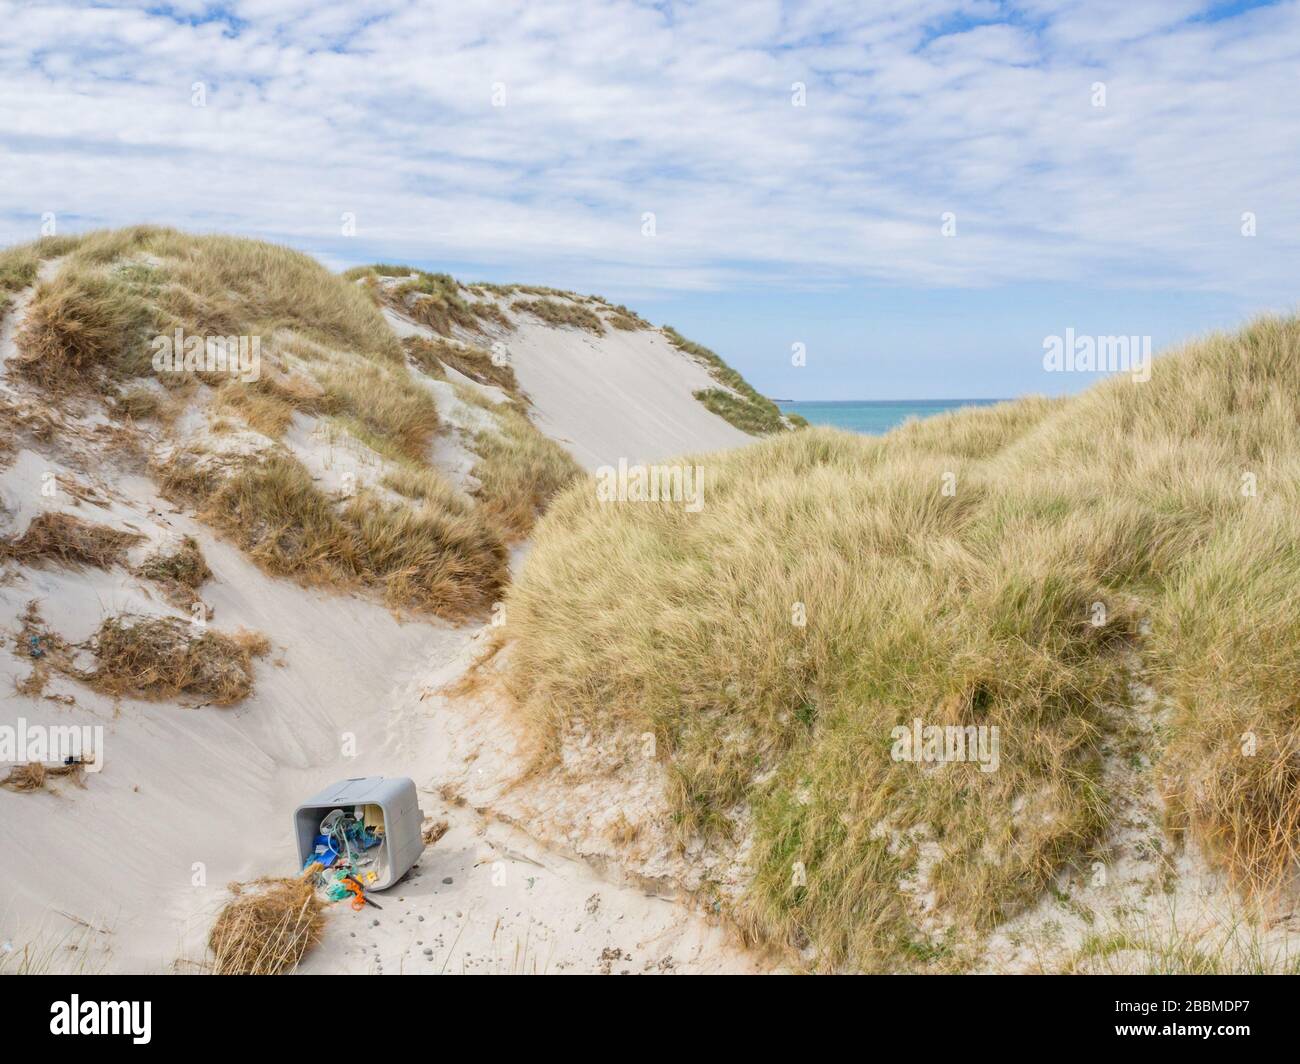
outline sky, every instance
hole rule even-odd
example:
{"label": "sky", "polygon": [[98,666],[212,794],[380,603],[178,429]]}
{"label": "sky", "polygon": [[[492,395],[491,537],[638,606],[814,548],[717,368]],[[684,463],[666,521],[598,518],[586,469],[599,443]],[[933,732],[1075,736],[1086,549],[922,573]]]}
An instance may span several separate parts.
{"label": "sky", "polygon": [[645,3],[617,0],[408,2],[264,0],[224,3],[26,4],[0,0],[0,244],[32,240],[51,219],[59,232],[149,222],[277,240],[310,252],[335,269],[368,261],[405,262],[472,280],[515,281],[600,293],[715,349],[768,395],[798,399],[1003,397],[1080,391],[1096,374],[1044,372],[1044,339],[1059,334],[1150,336],[1156,350],[1267,311],[1295,311],[1300,241],[1300,3],[1104,0]]}

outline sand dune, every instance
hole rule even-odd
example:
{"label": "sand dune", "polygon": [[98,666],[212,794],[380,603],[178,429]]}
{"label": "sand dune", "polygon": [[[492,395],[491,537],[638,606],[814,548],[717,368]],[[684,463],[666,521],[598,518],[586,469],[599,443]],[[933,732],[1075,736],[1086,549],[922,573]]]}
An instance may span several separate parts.
{"label": "sand dune", "polygon": [[[40,514],[61,513],[143,537],[129,552],[131,565],[164,542],[193,536],[214,575],[201,589],[213,630],[251,629],[267,634],[272,651],[256,665],[255,693],[235,706],[221,709],[184,696],[159,702],[106,695],[54,670],[33,694],[17,693],[39,664],[18,638],[29,603],[37,603],[44,627],[74,645],[88,639],[106,615],[125,613],[189,620],[190,614],[122,567],[74,569],[52,564],[10,565],[0,588],[0,686],[5,722],[101,725],[105,764],[80,787],[60,779],[39,793],[0,792],[0,845],[15,858],[0,915],[0,969],[147,971],[202,970],[205,937],[230,881],[295,872],[290,814],[298,801],[338,778],[374,774],[414,778],[425,815],[450,827],[407,879],[381,896],[382,913],[333,907],[324,944],[307,962],[308,971],[751,971],[757,964],[698,913],[543,843],[485,810],[459,804],[446,782],[455,774],[513,771],[513,762],[450,763],[454,708],[434,692],[471,662],[482,627],[400,615],[368,597],[310,589],[268,575],[192,515],[160,496],[151,477],[107,457],[110,423],[94,401],[55,411],[26,383],[7,376],[0,384],[15,409],[50,417],[55,430],[43,443],[28,436],[0,472],[0,537],[16,537]],[[703,408],[690,394],[710,381],[705,371],[654,333],[614,333],[599,340],[521,318],[510,349],[537,424],[587,466],[742,444],[751,439]],[[343,473],[378,482],[378,458],[358,440],[316,431],[314,421],[297,415],[283,441],[325,489],[335,490]],[[483,412],[459,401],[447,383],[428,381],[449,428],[434,444],[433,459],[462,489],[472,485],[473,456],[465,442]],[[21,293],[4,324],[2,354],[7,362],[32,293]],[[497,403],[506,397],[451,370],[447,377]],[[428,329],[389,311],[396,335],[428,334]],[[205,414],[190,412],[181,434],[203,433]],[[52,475],[59,490],[42,494]]]}

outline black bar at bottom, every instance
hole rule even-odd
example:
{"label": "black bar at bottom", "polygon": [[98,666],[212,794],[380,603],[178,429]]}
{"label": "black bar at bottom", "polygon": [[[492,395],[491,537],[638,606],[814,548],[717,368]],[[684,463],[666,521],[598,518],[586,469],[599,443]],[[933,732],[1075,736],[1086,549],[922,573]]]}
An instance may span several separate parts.
{"label": "black bar at bottom", "polygon": [[[789,1023],[792,1037],[842,1032],[860,1042],[874,1031],[909,1031],[927,1044],[948,1039],[987,1046],[989,1036],[1015,1044],[1040,1036],[1070,1050],[1108,1044],[1199,1043],[1224,1051],[1239,1045],[1283,1044],[1292,1034],[1294,984],[1282,977],[894,977],[884,976],[777,982],[752,978],[743,986],[682,987],[680,980],[619,990],[587,988],[579,1000],[558,979],[483,983],[482,978],[388,977],[379,985],[362,982],[370,977],[226,978],[196,976],[12,977],[0,982],[7,1032],[17,1043],[74,1044],[79,1050],[110,1042],[128,1049],[200,1048],[293,1052],[351,1044],[368,1029],[390,1035],[407,1030],[462,1038],[473,1030],[492,1041],[492,1015],[509,1016],[508,1028],[526,1041],[547,1028],[564,1044],[586,1028],[585,1041],[599,1028],[641,1030],[639,1015],[662,1025],[661,995],[681,995],[693,1044],[697,1042],[702,1014],[694,1007],[715,999],[717,1031],[743,1036],[733,1021],[764,1008],[763,998],[773,997],[762,1025]],[[458,1015],[478,1017],[459,1033],[452,1029]],[[538,1027],[526,1027],[533,1011]]]}

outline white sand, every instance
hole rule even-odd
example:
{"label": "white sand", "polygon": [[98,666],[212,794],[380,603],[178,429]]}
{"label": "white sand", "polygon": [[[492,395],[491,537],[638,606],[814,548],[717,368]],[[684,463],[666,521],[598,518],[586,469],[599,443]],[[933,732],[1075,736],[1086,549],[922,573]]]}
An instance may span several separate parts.
{"label": "white sand", "polygon": [[549,329],[528,314],[514,316],[519,328],[507,337],[508,356],[521,386],[532,401],[536,423],[545,433],[563,442],[588,471],[626,458],[630,464],[659,461],[689,452],[722,450],[754,442],[752,438],[707,410],[693,396],[694,391],[718,386],[703,367],[671,346],[658,331],[623,332],[612,329],[601,339],[577,329]]}

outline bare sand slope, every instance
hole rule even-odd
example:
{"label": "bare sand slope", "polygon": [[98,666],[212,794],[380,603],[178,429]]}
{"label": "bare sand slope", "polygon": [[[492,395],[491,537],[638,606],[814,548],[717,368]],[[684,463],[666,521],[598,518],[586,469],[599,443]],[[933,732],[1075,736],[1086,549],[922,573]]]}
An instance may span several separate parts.
{"label": "bare sand slope", "polygon": [[[445,820],[449,828],[406,879],[377,897],[383,912],[331,908],[326,939],[305,965],[308,971],[458,972],[531,971],[613,972],[750,971],[760,966],[705,916],[532,833],[486,807],[463,802],[451,781],[493,773],[493,790],[506,791],[518,759],[462,761],[479,755],[451,738],[465,708],[432,692],[461,673],[482,637],[480,628],[396,617],[375,601],[307,589],[263,574],[241,553],[158,494],[152,480],[104,458],[112,427],[96,403],[74,411],[49,412],[51,430],[0,463],[0,536],[14,536],[43,512],[62,512],[145,537],[130,553],[131,565],[160,543],[190,534],[199,544],[214,575],[201,589],[217,631],[255,630],[269,637],[272,652],[257,662],[254,694],[234,707],[109,697],[54,671],[42,690],[17,691],[39,665],[19,636],[29,603],[37,603],[44,626],[72,644],[84,642],[111,614],[190,618],[121,565],[104,570],[5,564],[0,589],[0,724],[99,725],[104,732],[104,765],[80,787],[63,778],[32,794],[0,790],[0,846],[10,857],[9,886],[0,905],[0,970],[200,971],[211,919],[226,899],[225,883],[297,870],[289,826],[296,802],[339,778],[372,774],[413,777],[430,824]],[[566,404],[534,375],[583,358],[599,367],[604,356],[568,335],[549,343],[527,326],[517,367],[535,393],[552,394],[552,431],[581,437],[590,463],[701,449],[748,440],[699,406],[684,386],[666,389],[642,417],[637,396],[642,373],[597,373],[604,398]],[[323,484],[345,469],[366,480],[374,458],[363,447],[295,425],[285,441]],[[619,337],[604,368],[631,367],[641,355],[681,376],[685,360],[641,339]],[[15,380],[0,377],[4,399],[31,413],[40,399]],[[25,297],[5,325],[3,357],[8,358]],[[656,426],[673,426],[673,441],[655,443]]]}
{"label": "bare sand slope", "polygon": [[[720,387],[701,363],[673,347],[658,330],[608,331],[599,337],[580,329],[548,326],[531,315],[502,307],[515,329],[496,334],[531,405],[532,420],[544,433],[563,444],[588,471],[626,459],[631,464],[661,461],[684,453],[722,450],[751,443],[755,439],[706,409],[694,396],[695,391]],[[384,313],[399,335],[433,335],[429,329],[389,309]]]}
{"label": "bare sand slope", "polygon": [[579,330],[548,328],[524,314],[516,316],[517,329],[508,339],[509,355],[519,381],[533,402],[535,423],[547,434],[563,442],[588,471],[626,458],[630,464],[660,461],[683,453],[720,450],[752,443],[752,438],[709,411],[693,395],[694,391],[718,386],[702,366],[675,348],[657,331],[610,332],[599,339]]}

